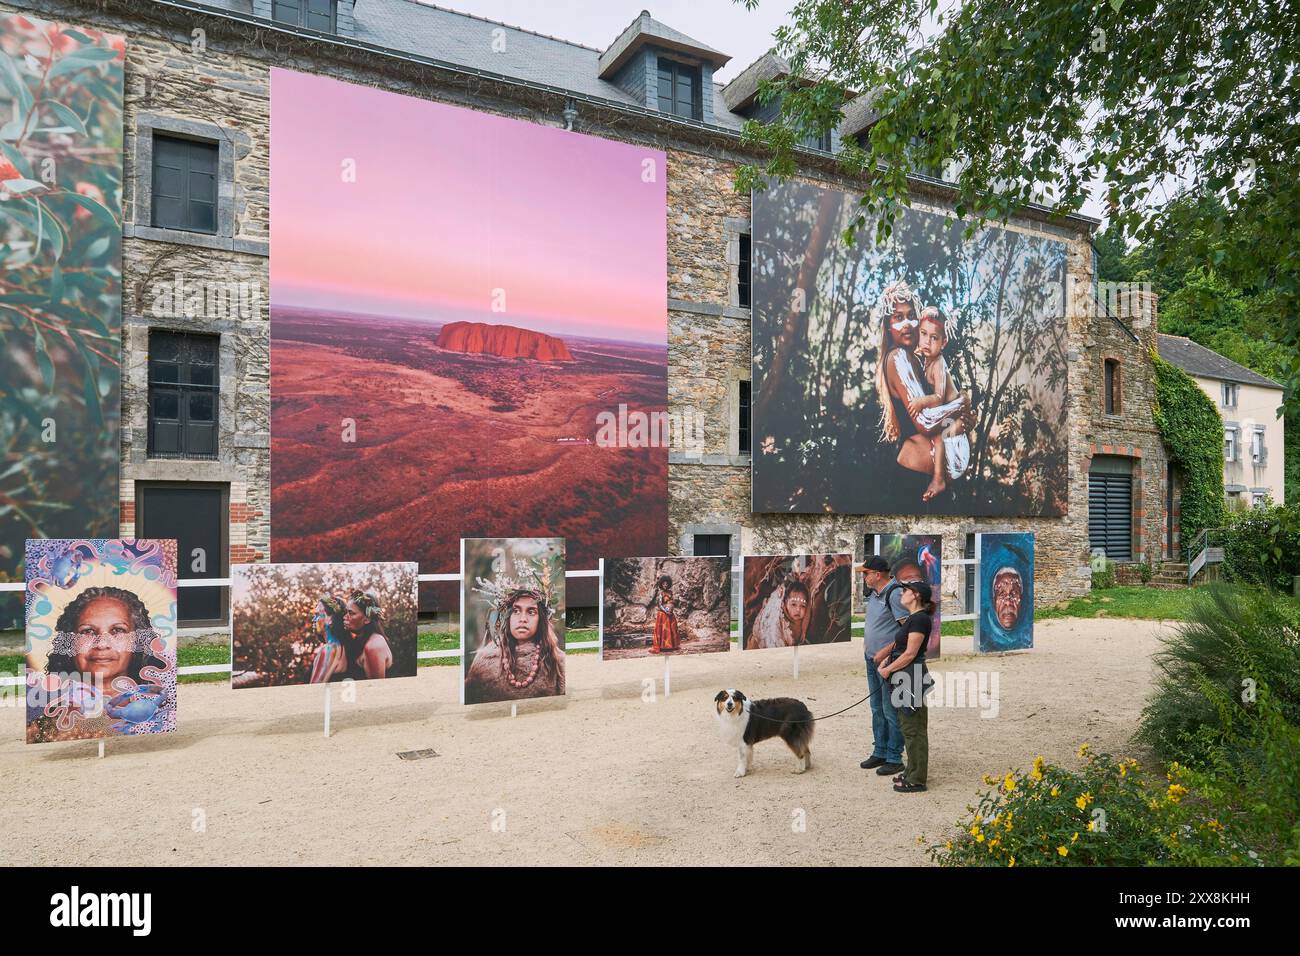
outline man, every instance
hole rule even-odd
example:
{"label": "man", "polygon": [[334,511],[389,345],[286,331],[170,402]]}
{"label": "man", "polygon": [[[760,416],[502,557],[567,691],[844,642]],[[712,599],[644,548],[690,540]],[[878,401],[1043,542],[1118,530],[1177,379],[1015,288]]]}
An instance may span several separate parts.
{"label": "man", "polygon": [[862,565],[865,598],[864,649],[865,663],[871,706],[873,749],[871,756],[859,764],[864,769],[875,769],[879,776],[888,776],[904,770],[902,759],[904,741],[896,710],[890,699],[890,686],[880,678],[879,670],[887,661],[898,630],[898,621],[909,615],[902,602],[900,585],[891,576],[888,562],[881,555],[870,555]]}

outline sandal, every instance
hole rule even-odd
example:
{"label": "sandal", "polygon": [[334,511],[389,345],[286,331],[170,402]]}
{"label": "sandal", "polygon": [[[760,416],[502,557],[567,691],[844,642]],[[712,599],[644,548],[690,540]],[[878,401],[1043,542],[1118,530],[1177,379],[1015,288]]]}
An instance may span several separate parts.
{"label": "sandal", "polygon": [[907,793],[924,792],[928,788],[923,784],[910,784],[905,782],[895,783],[893,788],[896,792]]}

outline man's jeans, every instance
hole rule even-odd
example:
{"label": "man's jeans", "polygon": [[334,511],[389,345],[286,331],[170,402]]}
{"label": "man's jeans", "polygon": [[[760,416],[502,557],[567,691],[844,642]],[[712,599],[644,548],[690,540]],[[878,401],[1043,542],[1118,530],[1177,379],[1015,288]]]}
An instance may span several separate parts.
{"label": "man's jeans", "polygon": [[904,739],[899,723],[897,711],[890,698],[892,689],[887,680],[882,680],[874,660],[869,657],[865,660],[871,710],[873,742],[872,757],[878,757],[889,763],[901,763],[904,746]]}

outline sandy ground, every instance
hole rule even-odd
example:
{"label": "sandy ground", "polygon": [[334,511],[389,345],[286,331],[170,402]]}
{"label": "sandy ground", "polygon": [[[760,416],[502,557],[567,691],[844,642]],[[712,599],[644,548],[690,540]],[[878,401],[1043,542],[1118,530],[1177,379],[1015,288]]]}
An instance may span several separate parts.
{"label": "sandy ground", "polygon": [[[112,864],[143,855],[153,864],[791,864],[922,864],[928,862],[916,836],[939,840],[982,788],[981,775],[1029,764],[1038,753],[1072,764],[1079,743],[1124,752],[1149,689],[1150,659],[1167,624],[1101,619],[1039,623],[1034,651],[988,658],[972,656],[970,638],[944,638],[945,656],[934,670],[997,672],[1000,698],[996,717],[981,717],[980,708],[932,708],[930,790],[920,795],[896,795],[887,780],[857,767],[870,748],[867,704],[817,725],[812,772],[795,776],[792,756],[779,740],[759,745],[750,777],[734,780],[735,755],[716,735],[712,698],[719,688],[736,685],[752,697],[787,695],[805,698],[816,714],[830,713],[866,695],[861,642],[804,649],[796,681],[788,649],[696,656],[675,661],[669,698],[662,695],[662,661],[600,661],[593,655],[569,656],[569,698],[525,703],[513,719],[508,705],[458,706],[455,667],[423,668],[417,678],[358,685],[355,703],[343,703],[334,687],[333,737],[323,738],[321,687],[232,690],[225,684],[182,684],[178,732],[157,738],[108,741],[103,761],[94,742],[28,746],[21,742],[19,710],[12,712],[0,750],[0,792],[10,833],[22,835],[5,861],[10,864]],[[433,747],[439,756],[413,761],[398,759],[396,752]],[[656,680],[656,700],[642,700],[642,681]]]}

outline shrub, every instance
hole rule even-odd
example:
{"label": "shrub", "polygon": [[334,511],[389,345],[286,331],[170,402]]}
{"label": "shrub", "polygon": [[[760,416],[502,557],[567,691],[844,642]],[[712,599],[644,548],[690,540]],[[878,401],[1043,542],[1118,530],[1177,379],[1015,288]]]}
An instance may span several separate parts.
{"label": "shrub", "polygon": [[1205,799],[1193,793],[1187,782],[1187,769],[1174,765],[1164,780],[1146,778],[1135,760],[1091,753],[1086,743],[1078,752],[1085,762],[1078,772],[1047,763],[1039,756],[1029,772],[1010,771],[1000,780],[984,778],[994,788],[985,792],[953,838],[929,848],[930,859],[944,866],[1120,866],[1189,865],[1191,861],[1248,864],[1254,860],[1232,814],[1217,814]]}
{"label": "shrub", "polygon": [[1116,587],[1116,563],[1107,559],[1103,561],[1102,570],[1093,570],[1091,577],[1091,587],[1095,590],[1101,590]]}
{"label": "shrub", "polygon": [[1300,506],[1267,506],[1229,514],[1224,539],[1224,574],[1227,579],[1248,584],[1266,586],[1291,593],[1295,576],[1300,575]]}
{"label": "shrub", "polygon": [[1258,589],[1218,585],[1207,588],[1188,610],[1188,617],[1165,642],[1155,659],[1157,674],[1154,692],[1144,709],[1137,739],[1151,745],[1159,756],[1205,766],[1216,748],[1221,747],[1239,717],[1249,719],[1256,714],[1259,697],[1264,690],[1272,695],[1282,719],[1293,725],[1300,725],[1300,605],[1295,600]]}

